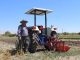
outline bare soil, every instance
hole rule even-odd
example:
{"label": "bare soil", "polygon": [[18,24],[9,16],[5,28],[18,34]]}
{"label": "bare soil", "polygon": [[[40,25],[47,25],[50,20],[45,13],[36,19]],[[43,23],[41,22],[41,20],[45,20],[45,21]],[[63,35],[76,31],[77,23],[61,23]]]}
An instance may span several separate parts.
{"label": "bare soil", "polygon": [[[7,40],[3,39],[5,40],[0,40],[0,60],[80,60],[80,55],[79,54],[73,55],[69,55],[63,56],[68,53],[69,52],[63,53],[59,53],[51,51],[40,51],[32,54],[28,52],[25,54],[20,54],[20,56],[17,52],[15,55],[11,55],[10,50],[14,49],[15,48],[15,44],[16,40],[12,41],[14,39],[10,40],[9,39]],[[76,49],[80,50],[80,47],[76,45],[79,45],[80,43],[80,41],[65,41],[65,43],[70,45],[73,44],[77,47],[74,49]],[[75,52],[77,51],[74,52],[72,49],[73,53],[77,53]],[[79,50],[78,52],[80,52]],[[62,56],[60,56],[61,54]],[[70,49],[70,51],[71,51],[71,50]],[[63,54],[64,55],[62,55],[62,54]]]}

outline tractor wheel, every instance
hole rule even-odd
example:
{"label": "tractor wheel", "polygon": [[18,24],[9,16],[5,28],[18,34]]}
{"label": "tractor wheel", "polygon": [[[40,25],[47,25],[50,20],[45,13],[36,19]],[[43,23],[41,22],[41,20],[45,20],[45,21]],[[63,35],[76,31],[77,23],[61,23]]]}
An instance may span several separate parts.
{"label": "tractor wheel", "polygon": [[36,42],[32,43],[34,42],[30,43],[28,50],[30,53],[35,53],[36,51],[37,46]]}

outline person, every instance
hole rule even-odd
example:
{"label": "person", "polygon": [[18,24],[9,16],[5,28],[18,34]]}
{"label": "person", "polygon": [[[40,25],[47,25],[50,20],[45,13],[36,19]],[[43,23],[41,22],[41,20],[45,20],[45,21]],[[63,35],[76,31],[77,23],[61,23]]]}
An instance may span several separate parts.
{"label": "person", "polygon": [[56,27],[52,27],[51,30],[51,35],[50,33],[51,37],[56,38],[57,38],[57,30],[56,32],[57,28]]}
{"label": "person", "polygon": [[24,20],[20,21],[21,25],[18,26],[18,31],[17,32],[19,43],[19,47],[21,50],[22,48],[25,53],[28,48],[29,44],[29,42],[28,29],[26,23],[28,23],[28,21]]}
{"label": "person", "polygon": [[49,38],[48,39],[48,46],[49,50],[54,50],[55,51],[56,46],[58,38],[57,35],[57,31],[56,33],[57,28],[55,27],[51,27],[51,33]]}

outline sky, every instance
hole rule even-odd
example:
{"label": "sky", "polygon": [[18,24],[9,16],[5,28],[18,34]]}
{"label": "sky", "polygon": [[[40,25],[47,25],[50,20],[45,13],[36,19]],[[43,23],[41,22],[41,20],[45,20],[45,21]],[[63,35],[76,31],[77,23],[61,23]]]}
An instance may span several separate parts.
{"label": "sky", "polygon": [[[50,27],[52,25],[56,26],[58,28],[58,32],[80,32],[80,26],[79,28],[80,24],[80,0],[0,0],[0,33],[4,33],[5,31],[9,31],[13,33],[16,33],[17,31],[18,25],[20,25],[20,21],[23,19],[27,20],[28,22],[27,26],[28,25],[29,26],[33,26],[34,24],[34,17],[33,15],[29,15],[25,14],[25,12],[35,7],[38,8],[50,9],[54,11],[53,12],[48,14],[47,13],[48,27]],[[44,16],[37,16],[37,25],[43,25],[44,27]]]}

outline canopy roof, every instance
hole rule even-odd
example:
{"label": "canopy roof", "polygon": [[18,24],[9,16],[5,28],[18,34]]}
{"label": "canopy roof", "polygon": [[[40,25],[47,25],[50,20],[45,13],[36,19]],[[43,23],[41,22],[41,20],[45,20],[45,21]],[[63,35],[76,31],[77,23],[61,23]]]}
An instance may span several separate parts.
{"label": "canopy roof", "polygon": [[30,10],[26,12],[26,14],[30,14],[35,15],[33,14],[40,15],[44,15],[46,13],[51,13],[52,11],[52,10],[40,8],[34,8],[30,9]]}

